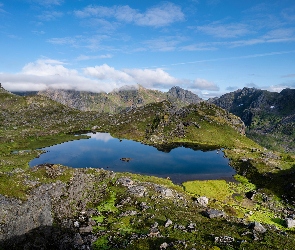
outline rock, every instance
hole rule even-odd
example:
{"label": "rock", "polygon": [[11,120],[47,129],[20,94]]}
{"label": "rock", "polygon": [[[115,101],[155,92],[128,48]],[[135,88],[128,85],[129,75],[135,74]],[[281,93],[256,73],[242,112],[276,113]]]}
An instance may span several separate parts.
{"label": "rock", "polygon": [[174,223],[169,219],[168,219],[165,224],[165,227],[168,227]]}
{"label": "rock", "polygon": [[158,236],[160,232],[159,232],[158,228],[151,228],[150,231],[151,232],[147,235],[150,237],[157,237]]}
{"label": "rock", "polygon": [[82,238],[80,234],[79,233],[75,234],[73,241],[74,245],[75,246],[80,246],[84,244],[82,243],[84,243]]}
{"label": "rock", "polygon": [[133,180],[129,179],[131,178],[126,177],[122,177],[118,179],[117,182],[117,183],[122,185],[126,187],[129,187],[133,185]]}
{"label": "rock", "polygon": [[74,227],[79,228],[80,225],[78,221],[75,221],[74,223]]}
{"label": "rock", "polygon": [[155,189],[156,191],[165,197],[172,197],[174,196],[172,190],[161,186],[156,186]]}
{"label": "rock", "polygon": [[81,227],[80,226],[79,231],[81,234],[86,233],[91,233],[92,231],[92,226],[88,226],[86,227]]}
{"label": "rock", "polygon": [[192,231],[195,230],[196,224],[195,223],[191,223],[187,226],[188,230]]}
{"label": "rock", "polygon": [[142,210],[146,210],[150,207],[145,203],[147,202],[141,202],[140,206]]}
{"label": "rock", "polygon": [[203,196],[198,198],[197,199],[197,203],[202,206],[206,207],[208,205],[209,199],[207,197]]}
{"label": "rock", "polygon": [[137,211],[131,210],[127,210],[129,211],[126,211],[118,216],[122,217],[129,216],[133,216],[137,215]]}
{"label": "rock", "polygon": [[291,218],[287,218],[286,217],[285,222],[287,228],[291,228],[295,227],[295,220]]}
{"label": "rock", "polygon": [[204,211],[204,215],[207,217],[211,219],[212,218],[226,217],[225,216],[225,212],[223,211],[218,210],[214,209],[211,209]]}
{"label": "rock", "polygon": [[265,233],[267,230],[258,222],[254,222],[249,224],[249,228],[252,229],[257,232],[261,233]]}
{"label": "rock", "polygon": [[166,249],[169,245],[165,242],[160,245],[160,249]]}
{"label": "rock", "polygon": [[215,243],[217,243],[225,245],[230,244],[234,242],[234,238],[229,236],[217,236],[219,237],[215,237]]}
{"label": "rock", "polygon": [[129,190],[128,190],[130,194],[131,194],[138,197],[143,197],[145,194],[146,188],[143,186],[133,186],[129,187]]}

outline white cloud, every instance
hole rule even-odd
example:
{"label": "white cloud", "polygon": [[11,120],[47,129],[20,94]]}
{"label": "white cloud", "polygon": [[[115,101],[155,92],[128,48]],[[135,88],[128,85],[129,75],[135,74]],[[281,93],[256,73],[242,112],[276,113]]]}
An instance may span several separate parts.
{"label": "white cloud", "polygon": [[40,20],[45,21],[50,21],[54,20],[63,16],[63,13],[62,12],[54,11],[46,11],[42,12],[42,14],[37,16]]}
{"label": "white cloud", "polygon": [[81,55],[76,58],[77,61],[83,61],[87,60],[100,59],[108,59],[114,57],[110,54],[103,54],[105,55],[89,56],[85,55]]}
{"label": "white cloud", "polygon": [[216,37],[225,38],[234,38],[243,36],[251,33],[251,32],[246,24],[241,23],[223,24],[218,23],[220,22],[215,22],[208,25],[201,26],[197,26],[197,30]]}
{"label": "white cloud", "polygon": [[65,1],[63,0],[29,0],[29,1],[45,6],[60,5]]}
{"label": "white cloud", "polygon": [[63,64],[65,63],[56,60],[48,59],[40,59],[35,62],[31,63],[29,63],[23,67],[22,72],[22,73],[26,75],[45,76],[50,76],[54,75],[65,76],[77,75],[79,73],[75,70],[70,70],[64,67]]}
{"label": "white cloud", "polygon": [[171,76],[166,72],[162,69],[158,68],[153,70],[149,69],[125,69],[124,71],[130,75],[134,80],[136,82],[145,86],[154,88],[157,87],[171,87],[175,85],[179,85],[184,84],[185,80],[178,79]]}
{"label": "white cloud", "polygon": [[130,85],[138,83],[148,88],[171,87],[175,85],[179,85],[186,81],[184,80],[178,79],[171,76],[166,72],[162,69],[159,68],[155,69],[130,69],[116,70],[115,68],[111,67],[106,64],[102,64],[104,65],[92,67],[88,67],[84,69],[84,74],[90,76],[94,77],[98,79],[109,83],[118,87],[126,85]]}
{"label": "white cloud", "polygon": [[43,58],[25,65],[20,73],[14,74],[0,73],[0,81],[4,87],[11,91],[22,90],[43,90],[50,87],[60,89],[71,89],[96,92],[108,92],[126,85],[132,86],[139,84],[147,88],[166,90],[174,86],[186,86],[191,85],[190,89],[214,91],[219,89],[215,84],[202,79],[196,79],[192,84],[190,80],[184,79],[179,79],[172,76],[167,72],[160,68],[154,69],[139,69],[135,68],[131,69],[125,69],[119,70],[106,64],[98,66],[84,68],[82,73],[75,69],[69,69],[67,64],[61,61]]}
{"label": "white cloud", "polygon": [[186,39],[184,37],[176,36],[169,36],[165,37],[161,37],[157,39],[153,39],[145,41],[142,43],[145,45],[151,50],[156,51],[172,51],[176,50],[178,44],[179,44]]}
{"label": "white cloud", "polygon": [[219,91],[219,87],[214,83],[206,80],[206,79],[197,78],[190,86],[189,88],[194,89],[204,90],[213,91]]}
{"label": "white cloud", "polygon": [[159,5],[146,10],[145,12],[140,12],[139,10],[133,9],[128,6],[115,6],[111,7],[95,6],[92,5],[88,6],[82,10],[76,11],[74,12],[77,17],[82,18],[96,17],[97,18],[114,18],[121,22],[130,23],[134,23],[135,25],[144,26],[161,27],[169,25],[175,22],[184,20],[184,15],[180,7],[170,2],[166,2]]}
{"label": "white cloud", "polygon": [[106,81],[111,82],[117,82],[115,83],[120,84],[124,85],[127,84],[134,83],[133,79],[131,76],[124,72],[116,69],[107,65],[108,64],[104,64],[100,66],[90,67],[88,67],[84,69],[84,74],[90,76],[97,78],[97,79]]}

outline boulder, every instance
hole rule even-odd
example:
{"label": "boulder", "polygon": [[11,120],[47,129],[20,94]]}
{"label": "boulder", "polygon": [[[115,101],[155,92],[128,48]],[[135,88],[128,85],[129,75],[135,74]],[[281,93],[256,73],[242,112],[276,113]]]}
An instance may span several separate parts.
{"label": "boulder", "polygon": [[200,205],[206,207],[208,205],[209,199],[207,197],[203,196],[196,199],[198,200],[196,202]]}
{"label": "boulder", "polygon": [[165,227],[170,227],[168,226],[172,225],[173,222],[169,219],[168,219],[165,224]]}
{"label": "boulder", "polygon": [[286,227],[289,228],[294,228],[295,226],[295,220],[291,218],[286,218],[285,221]]}
{"label": "boulder", "polygon": [[211,219],[214,218],[225,217],[225,212],[220,210],[213,209],[209,209],[205,211],[204,210],[204,215],[209,218]]}
{"label": "boulder", "polygon": [[145,194],[146,188],[143,186],[133,186],[129,187],[129,190],[128,190],[130,194],[131,194],[138,197],[143,197]]}
{"label": "boulder", "polygon": [[252,229],[257,232],[261,233],[265,233],[266,231],[266,229],[258,222],[253,222],[249,224],[249,228]]}
{"label": "boulder", "polygon": [[129,179],[131,178],[126,177],[122,177],[118,179],[117,182],[117,183],[122,185],[126,187],[129,187],[133,185],[133,180]]}

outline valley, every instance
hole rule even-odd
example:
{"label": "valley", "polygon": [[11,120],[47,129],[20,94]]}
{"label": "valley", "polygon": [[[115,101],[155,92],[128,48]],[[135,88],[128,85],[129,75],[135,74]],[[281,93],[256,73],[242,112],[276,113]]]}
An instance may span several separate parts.
{"label": "valley", "polygon": [[[11,246],[15,249],[31,248],[58,249],[132,249],[279,249],[291,249],[295,244],[294,224],[295,210],[294,174],[295,158],[292,152],[292,144],[286,144],[293,137],[292,123],[293,107],[285,97],[278,97],[273,94],[245,89],[241,92],[208,102],[202,101],[188,92],[177,88],[172,89],[169,95],[139,87],[138,90],[119,90],[117,94],[87,94],[63,91],[24,96],[14,95],[4,89],[0,88],[0,168],[0,218],[1,244],[4,250]],[[49,163],[29,168],[28,162],[42,153],[39,148],[86,137],[74,135],[85,132],[106,132],[119,139],[130,139],[165,151],[183,145],[203,149],[222,148],[236,172],[235,181],[216,180],[206,181],[191,181],[177,186],[167,179],[128,173],[117,173],[99,168],[73,168]],[[258,135],[265,135],[267,128],[270,138],[278,138],[283,143],[279,151],[269,150],[277,148],[274,143],[267,148]],[[292,97],[292,91],[285,90],[282,94]],[[289,125],[291,133],[284,137],[284,132]],[[276,114],[277,123],[270,122]],[[251,138],[257,137],[254,142]]]}

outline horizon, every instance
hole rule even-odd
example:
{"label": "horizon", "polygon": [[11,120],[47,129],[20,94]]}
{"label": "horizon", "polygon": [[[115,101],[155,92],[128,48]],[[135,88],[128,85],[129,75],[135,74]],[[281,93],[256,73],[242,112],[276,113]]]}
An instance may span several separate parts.
{"label": "horizon", "polygon": [[39,91],[47,88],[68,89],[97,92],[110,92],[123,86],[139,84],[146,88],[167,92],[173,85],[191,91],[204,99],[215,97],[246,87],[253,87],[279,93],[282,89],[295,87],[295,66],[294,62],[295,46],[295,4],[292,0],[272,1],[238,2],[234,0],[210,0],[160,1],[136,2],[128,0],[121,3],[111,0],[106,3],[88,0],[74,2],[67,0],[0,0],[0,17],[3,23],[0,25],[1,41],[0,83],[9,91]]}

